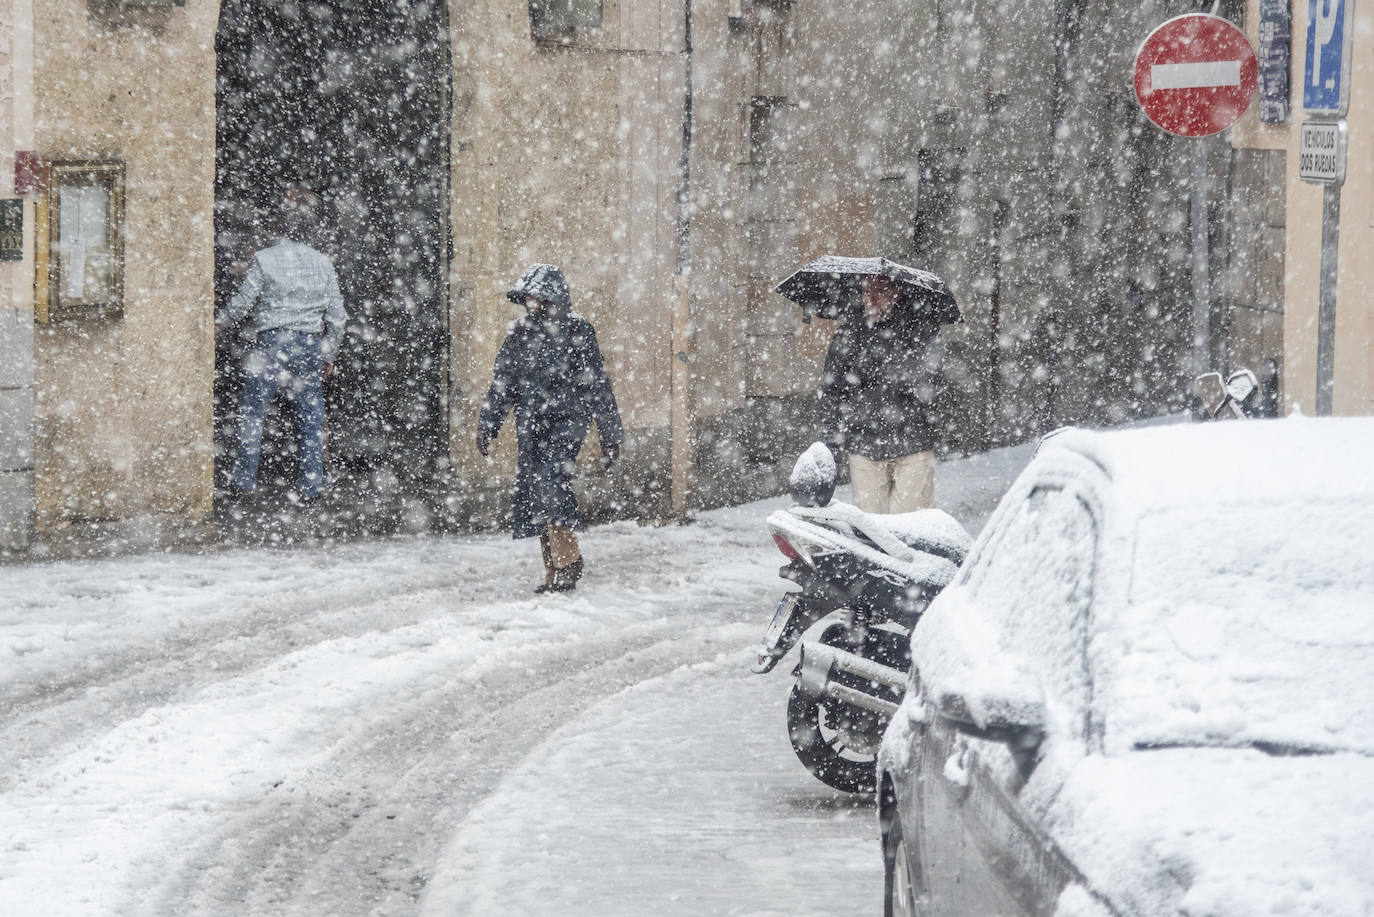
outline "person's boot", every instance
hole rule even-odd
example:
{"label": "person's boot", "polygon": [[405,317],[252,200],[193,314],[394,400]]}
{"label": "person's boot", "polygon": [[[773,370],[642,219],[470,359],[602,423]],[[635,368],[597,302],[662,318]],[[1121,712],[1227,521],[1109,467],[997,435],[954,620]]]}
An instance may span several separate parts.
{"label": "person's boot", "polygon": [[580,557],[576,561],[563,567],[555,568],[552,583],[549,587],[550,591],[565,592],[574,590],[583,572],[583,561]]}
{"label": "person's boot", "polygon": [[548,531],[551,562],[553,569],[549,591],[564,592],[573,590],[583,571],[583,564],[576,536],[570,528],[564,526],[550,525]]}
{"label": "person's boot", "polygon": [[541,553],[545,571],[545,578],[544,583],[534,589],[535,593],[543,593],[551,591],[554,580],[555,570],[549,535],[546,531],[539,536]]}

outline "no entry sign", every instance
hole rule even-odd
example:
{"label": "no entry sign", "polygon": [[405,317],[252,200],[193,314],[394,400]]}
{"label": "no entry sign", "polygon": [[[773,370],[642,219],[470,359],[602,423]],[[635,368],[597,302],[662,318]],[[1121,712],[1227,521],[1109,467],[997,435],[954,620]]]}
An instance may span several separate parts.
{"label": "no entry sign", "polygon": [[1163,23],[1146,38],[1135,58],[1134,81],[1137,98],[1147,117],[1162,129],[1181,136],[1200,137],[1218,133],[1236,123],[1250,105],[1257,88],[1257,64],[1254,52],[1243,32],[1227,19],[1200,13],[1179,16]]}

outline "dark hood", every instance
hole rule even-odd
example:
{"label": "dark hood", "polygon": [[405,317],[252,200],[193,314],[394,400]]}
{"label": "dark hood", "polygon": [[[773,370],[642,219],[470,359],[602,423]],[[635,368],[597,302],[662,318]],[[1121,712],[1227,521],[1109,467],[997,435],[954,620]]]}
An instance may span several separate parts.
{"label": "dark hood", "polygon": [[510,301],[523,305],[526,297],[533,297],[551,305],[554,311],[565,313],[571,310],[572,305],[568,285],[561,269],[551,264],[535,263],[527,267],[517,282],[506,294]]}

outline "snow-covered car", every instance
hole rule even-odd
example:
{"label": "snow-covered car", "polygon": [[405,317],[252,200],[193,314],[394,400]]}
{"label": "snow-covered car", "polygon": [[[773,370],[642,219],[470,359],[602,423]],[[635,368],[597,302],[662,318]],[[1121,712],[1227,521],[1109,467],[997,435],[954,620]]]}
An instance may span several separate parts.
{"label": "snow-covered car", "polygon": [[879,798],[888,914],[1247,917],[1260,914],[1367,916],[1374,913],[1374,418],[1297,419],[1115,431],[1065,431],[1046,444],[1005,496],[950,587],[934,601],[913,632],[913,675],[879,754]]}

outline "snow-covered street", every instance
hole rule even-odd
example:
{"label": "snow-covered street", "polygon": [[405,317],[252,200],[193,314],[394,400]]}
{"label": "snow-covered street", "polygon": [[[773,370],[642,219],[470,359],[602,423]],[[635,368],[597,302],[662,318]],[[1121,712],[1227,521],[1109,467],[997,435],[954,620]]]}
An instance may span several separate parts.
{"label": "snow-covered street", "polygon": [[[494,536],[403,539],[279,550],[244,549],[0,567],[0,913],[45,915],[322,914],[868,915],[880,908],[881,868],[872,803],[839,795],[811,778],[791,754],[783,721],[789,665],[761,678],[747,669],[782,585],[763,518],[781,499],[700,514],[693,525],[652,528],[626,522],[590,529],[583,541],[589,574],[572,596],[533,596],[539,560],[531,544]],[[939,467],[938,502],[975,531],[1029,452],[1019,449]]]}

